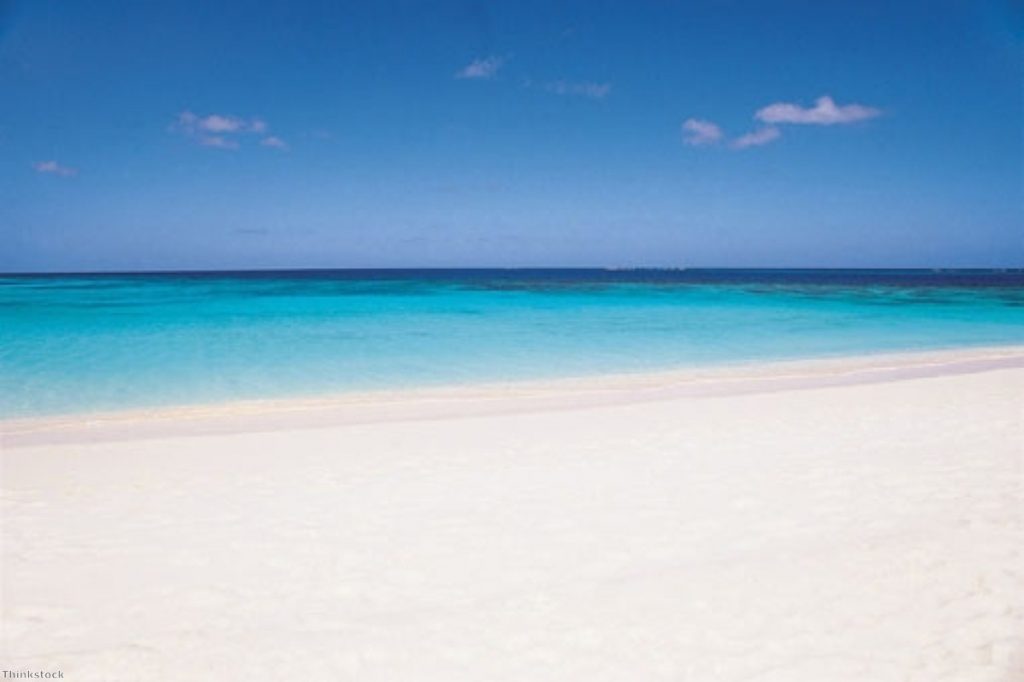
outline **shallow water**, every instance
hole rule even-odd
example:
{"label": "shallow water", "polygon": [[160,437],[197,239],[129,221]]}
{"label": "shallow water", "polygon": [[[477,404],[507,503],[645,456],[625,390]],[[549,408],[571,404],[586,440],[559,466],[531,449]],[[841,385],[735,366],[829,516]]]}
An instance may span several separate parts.
{"label": "shallow water", "polygon": [[647,370],[748,361],[970,346],[1024,343],[1024,274],[1020,271],[783,271],[435,270],[431,271],[329,271],[0,277],[0,416],[24,416],[244,399],[318,395],[342,391]]}

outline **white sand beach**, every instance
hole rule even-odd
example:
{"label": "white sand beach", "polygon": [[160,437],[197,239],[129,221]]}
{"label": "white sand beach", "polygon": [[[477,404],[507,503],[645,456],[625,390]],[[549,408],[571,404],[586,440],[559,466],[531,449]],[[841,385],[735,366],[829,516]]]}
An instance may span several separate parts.
{"label": "white sand beach", "polygon": [[788,363],[657,375],[368,395],[328,401],[293,401],[58,419],[9,421],[2,426],[2,669],[60,671],[73,681],[316,679],[374,681],[809,681],[1024,680],[1024,348],[1003,348]]}

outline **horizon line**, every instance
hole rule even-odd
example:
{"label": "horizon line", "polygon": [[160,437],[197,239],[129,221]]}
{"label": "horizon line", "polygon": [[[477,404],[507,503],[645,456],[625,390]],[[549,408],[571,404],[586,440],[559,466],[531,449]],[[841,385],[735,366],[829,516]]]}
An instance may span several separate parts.
{"label": "horizon line", "polygon": [[621,272],[682,272],[686,271],[707,272],[757,272],[955,272],[1018,273],[1024,273],[1024,266],[996,267],[969,266],[963,267],[928,266],[904,267],[893,266],[885,267],[799,266],[754,266],[750,267],[722,266],[595,266],[428,266],[354,267],[283,267],[218,269],[214,268],[190,269],[98,270],[0,271],[0,277],[48,276],[159,275],[203,275],[255,273],[397,272],[474,272],[497,271],[517,272],[558,271]]}

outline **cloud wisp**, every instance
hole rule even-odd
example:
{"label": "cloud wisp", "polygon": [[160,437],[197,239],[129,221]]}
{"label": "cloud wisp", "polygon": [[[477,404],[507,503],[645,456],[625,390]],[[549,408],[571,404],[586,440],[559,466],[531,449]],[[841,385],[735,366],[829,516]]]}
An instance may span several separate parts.
{"label": "cloud wisp", "polygon": [[271,135],[261,139],[260,143],[262,146],[285,150],[289,148],[288,144],[283,140],[276,136]]}
{"label": "cloud wisp", "polygon": [[848,124],[873,118],[882,114],[879,109],[859,104],[837,105],[831,97],[826,95],[818,98],[813,107],[805,108],[796,104],[780,102],[769,105],[757,111],[754,118],[769,124],[799,124],[822,125]]}
{"label": "cloud wisp", "polygon": [[715,123],[705,120],[691,118],[682,123],[683,139],[684,143],[693,146],[704,146],[716,144],[723,138],[723,133],[720,127]]}
{"label": "cloud wisp", "polygon": [[174,132],[178,133],[202,146],[230,150],[238,149],[241,145],[241,139],[247,135],[262,136],[260,143],[263,146],[278,148],[283,150],[289,147],[281,138],[268,134],[269,126],[264,120],[257,118],[247,119],[233,115],[213,114],[201,116],[187,110],[180,113],[169,129]]}
{"label": "cloud wisp", "polygon": [[198,137],[197,141],[200,145],[209,147],[232,150],[236,149],[240,146],[237,141],[221,135],[204,135]]}
{"label": "cloud wisp", "polygon": [[548,91],[559,95],[578,96],[596,99],[602,99],[610,94],[612,87],[611,83],[581,82],[569,82],[562,80],[548,83],[544,88]]}
{"label": "cloud wisp", "polygon": [[[711,121],[691,118],[686,120],[682,125],[684,143],[691,146],[707,146],[716,145],[726,141],[726,137],[720,126]],[[776,126],[766,126],[740,136],[728,142],[730,149],[739,150],[768,144],[781,137],[781,132]]]}
{"label": "cloud wisp", "polygon": [[496,56],[488,56],[490,57],[475,59],[454,74],[456,79],[486,80],[494,78],[505,62],[504,58]]}
{"label": "cloud wisp", "polygon": [[62,177],[75,177],[78,173],[78,169],[63,165],[54,160],[32,162],[32,168],[37,172],[43,174],[50,174]]}
{"label": "cloud wisp", "polygon": [[729,145],[735,149],[744,149],[749,147],[766,145],[776,140],[781,137],[781,133],[779,129],[773,126],[769,126],[752,131],[733,140]]}

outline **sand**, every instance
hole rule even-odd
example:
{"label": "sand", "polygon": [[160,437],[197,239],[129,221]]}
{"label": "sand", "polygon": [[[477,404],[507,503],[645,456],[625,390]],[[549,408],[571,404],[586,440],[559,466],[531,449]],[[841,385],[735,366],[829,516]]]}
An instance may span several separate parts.
{"label": "sand", "polygon": [[266,403],[56,420],[7,421],[2,454],[2,669],[61,671],[69,681],[316,679],[375,681],[718,680],[853,681],[1024,680],[1024,349],[1010,348],[769,365],[712,372],[380,395],[329,402]]}

